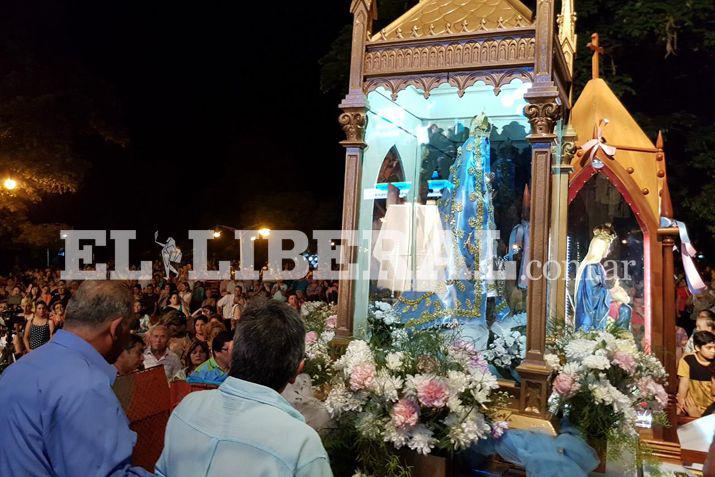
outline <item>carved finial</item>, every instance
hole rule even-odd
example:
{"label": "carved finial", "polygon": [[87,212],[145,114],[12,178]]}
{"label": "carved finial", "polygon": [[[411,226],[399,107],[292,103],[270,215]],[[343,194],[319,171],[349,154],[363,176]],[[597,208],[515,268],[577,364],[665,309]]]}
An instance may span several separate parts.
{"label": "carved finial", "polygon": [[592,66],[592,79],[599,79],[599,56],[604,53],[604,49],[599,46],[599,37],[598,33],[593,33],[591,37],[591,42],[586,46],[593,51]]}
{"label": "carved finial", "polygon": [[668,186],[667,179],[663,183],[663,187],[661,197],[661,216],[667,218],[672,219],[674,216],[672,201]]}
{"label": "carved finial", "polygon": [[656,148],[662,150],[663,150],[664,142],[662,132],[663,131],[659,130],[656,142]]}
{"label": "carved finial", "polygon": [[412,27],[411,36],[415,38],[416,38],[420,36],[419,33],[420,27],[416,25]]}
{"label": "carved finial", "polygon": [[465,20],[463,20],[461,24],[462,28],[462,32],[467,33],[468,31],[468,22],[465,18]]}
{"label": "carved finial", "polygon": [[[500,16],[497,23],[497,27],[498,29],[502,29],[506,28],[505,24],[504,23],[504,18]],[[485,19],[482,19],[482,22],[485,23]]]}
{"label": "carved finial", "polygon": [[452,32],[452,28],[451,30],[452,24],[450,22],[446,22],[445,27],[445,32],[449,34],[453,33]]}
{"label": "carved finial", "polygon": [[404,38],[403,35],[402,28],[398,28],[396,31],[396,35],[398,39],[400,39]]}
{"label": "carved finial", "polygon": [[524,220],[529,220],[530,216],[530,207],[531,201],[529,188],[527,183],[524,188],[522,200],[522,205],[521,218]]}

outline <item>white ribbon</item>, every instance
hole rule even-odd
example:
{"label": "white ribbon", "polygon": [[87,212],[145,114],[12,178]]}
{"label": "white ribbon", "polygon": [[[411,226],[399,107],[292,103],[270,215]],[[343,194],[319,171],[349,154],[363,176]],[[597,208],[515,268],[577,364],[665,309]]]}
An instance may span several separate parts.
{"label": "white ribbon", "polygon": [[660,228],[678,227],[681,245],[681,256],[687,284],[691,294],[698,295],[706,291],[707,287],[698,272],[693,260],[697,253],[696,249],[692,245],[689,238],[686,225],[683,222],[663,217],[661,217]]}
{"label": "white ribbon", "polygon": [[615,155],[617,150],[615,147],[607,145],[603,137],[603,128],[609,123],[608,119],[604,118],[599,123],[596,129],[596,137],[583,144],[582,149],[588,153],[588,159],[593,159],[600,148],[607,156],[612,157]]}

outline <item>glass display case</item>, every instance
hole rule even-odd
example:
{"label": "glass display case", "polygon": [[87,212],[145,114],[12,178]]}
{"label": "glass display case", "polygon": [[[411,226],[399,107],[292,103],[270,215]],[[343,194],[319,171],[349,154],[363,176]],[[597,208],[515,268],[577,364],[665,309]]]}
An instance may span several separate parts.
{"label": "glass display case", "polygon": [[[402,90],[394,101],[387,90],[377,89],[368,94],[366,142],[370,145],[363,155],[360,211],[360,230],[373,230],[371,242],[361,244],[360,270],[371,278],[356,283],[356,318],[367,317],[370,306],[378,302],[388,303],[407,326],[437,326],[457,323],[486,348],[490,325],[525,311],[526,280],[517,273],[523,256],[524,232],[519,226],[528,216],[528,186],[530,179],[530,148],[526,138],[530,125],[522,113],[526,103],[523,97],[531,83],[515,79],[502,87],[498,97],[491,86],[478,82],[459,95],[456,87],[445,84],[431,91],[429,98],[413,87]],[[508,325],[525,326],[525,316],[517,322]],[[356,331],[362,324],[356,320]]]}

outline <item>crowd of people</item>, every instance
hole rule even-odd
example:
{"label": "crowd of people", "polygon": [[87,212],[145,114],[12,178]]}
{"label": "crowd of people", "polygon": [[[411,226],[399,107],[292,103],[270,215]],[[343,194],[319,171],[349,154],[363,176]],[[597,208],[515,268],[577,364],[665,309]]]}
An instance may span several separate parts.
{"label": "crowd of people", "polygon": [[698,295],[692,295],[689,291],[685,278],[679,276],[676,287],[676,306],[677,318],[675,355],[678,361],[677,373],[679,381],[677,397],[677,410],[679,415],[693,419],[715,413],[715,268],[706,267],[703,272],[703,278],[709,286],[705,292]]}
{"label": "crowd of people", "polygon": [[[152,279],[145,282],[90,281],[66,283],[55,270],[35,270],[0,278],[1,345],[6,368],[0,376],[0,421],[7,423],[7,432],[0,434],[0,475],[78,475],[91,465],[98,475],[147,476],[146,472],[129,464],[135,439],[111,386],[116,378],[144,368],[162,366],[168,380],[182,380],[215,386],[217,390],[189,394],[174,411],[167,426],[164,450],[156,466],[156,476],[205,475],[208,469],[221,469],[217,475],[230,475],[237,461],[265,470],[268,475],[331,476],[330,464],[317,433],[281,393],[302,373],[306,331],[299,313],[306,300],[337,301],[337,283],[315,281],[310,277],[290,282],[190,281],[184,267],[177,277],[163,278],[158,265]],[[712,286],[703,294],[691,296],[682,280],[677,283],[678,328],[677,333],[678,378],[677,408],[680,415],[695,418],[715,412],[715,270],[705,270]],[[93,445],[90,454],[79,451]]]}
{"label": "crowd of people", "polygon": [[[160,262],[155,262],[152,280],[128,282],[132,296],[132,310],[139,318],[133,326],[132,337],[115,364],[120,375],[162,364],[169,380],[187,380],[193,383],[219,384],[228,371],[231,338],[244,309],[251,298],[259,297],[285,303],[295,310],[300,310],[305,301],[337,302],[338,282],[313,280],[310,274],[303,279],[291,281],[196,281],[188,279],[189,266],[180,268],[178,276],[164,277]],[[43,269],[11,274],[0,278],[0,347],[3,351],[3,362],[5,366],[21,358],[51,340],[57,331],[63,328],[65,312],[69,299],[77,290],[79,283],[61,280],[59,270]]]}

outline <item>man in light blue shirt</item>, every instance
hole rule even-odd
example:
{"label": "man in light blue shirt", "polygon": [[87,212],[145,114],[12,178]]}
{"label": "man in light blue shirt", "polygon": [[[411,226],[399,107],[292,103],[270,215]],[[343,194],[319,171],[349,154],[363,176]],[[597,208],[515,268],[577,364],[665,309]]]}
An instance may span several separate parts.
{"label": "man in light blue shirt", "polygon": [[129,466],[136,435],[129,428],[127,418],[111,388],[118,370],[109,362],[114,362],[130,338],[132,297],[129,289],[119,282],[85,281],[67,305],[64,329],[57,332],[51,341],[33,351],[6,369],[0,378],[0,476],[7,477],[150,476],[144,469]]}
{"label": "man in light blue shirt", "polygon": [[301,319],[294,310],[282,303],[261,300],[249,304],[237,325],[229,376],[217,390],[194,392],[186,397],[172,414],[166,430],[164,450],[156,466],[156,475],[163,477],[231,477],[235,476],[248,477],[332,477],[328,457],[317,433],[305,423],[303,416],[279,394],[303,369],[305,330]]}

